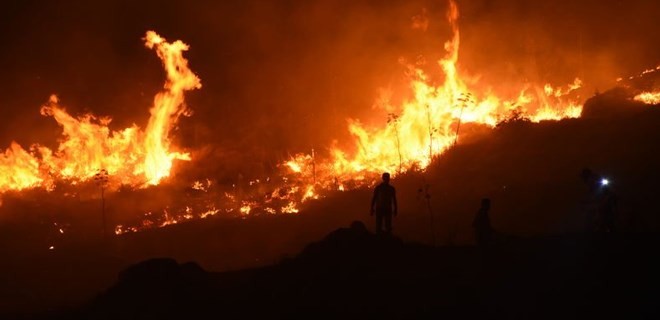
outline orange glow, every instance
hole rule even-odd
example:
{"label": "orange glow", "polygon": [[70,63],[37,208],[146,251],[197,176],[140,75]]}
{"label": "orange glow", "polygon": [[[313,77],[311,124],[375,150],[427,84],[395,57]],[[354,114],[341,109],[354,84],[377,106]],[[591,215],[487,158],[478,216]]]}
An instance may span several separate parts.
{"label": "orange glow", "polygon": [[312,199],[318,199],[318,195],[315,192],[314,187],[315,186],[312,185],[308,186],[303,196],[301,201],[304,202],[307,200]]}
{"label": "orange glow", "polygon": [[195,181],[191,187],[195,190],[206,192],[208,192],[208,191],[212,184],[212,181],[209,179],[204,180],[206,181]]}
{"label": "orange glow", "polygon": [[181,41],[170,43],[152,31],[146,33],[145,44],[148,48],[156,50],[167,74],[164,90],[156,95],[150,111],[151,115],[145,131],[141,131],[137,125],[114,132],[108,126],[112,119],[88,114],[76,117],[70,115],[60,106],[58,96],[52,95],[46,105],[41,108],[41,115],[52,117],[62,129],[62,136],[56,151],[39,145],[33,145],[28,151],[16,143],[12,143],[9,148],[0,154],[0,193],[12,190],[20,190],[38,187],[52,189],[56,180],[60,179],[73,183],[90,180],[103,168],[107,171],[111,182],[139,187],[158,184],[162,179],[170,175],[173,160],[189,160],[191,155],[173,150],[169,137],[170,130],[176,124],[178,117],[184,113],[184,92],[201,87],[200,81],[189,68],[183,54],[189,47]]}
{"label": "orange glow", "polygon": [[[215,198],[201,206],[190,203],[183,208],[167,208],[145,213],[134,226],[116,225],[115,235],[178,224],[188,220],[232,213],[243,218],[260,214],[297,214],[311,200],[322,198],[330,192],[349,190],[373,185],[380,173],[386,171],[396,175],[409,171],[423,170],[450,148],[462,142],[461,125],[492,127],[514,115],[531,122],[550,121],[579,117],[582,111],[581,79],[575,78],[566,85],[526,82],[510,86],[507,95],[477,81],[481,77],[468,74],[459,63],[460,36],[458,6],[451,0],[446,17],[453,35],[445,43],[441,58],[430,66],[443,75],[440,79],[428,72],[429,66],[411,63],[402,58],[400,62],[406,67],[408,96],[401,102],[395,104],[386,93],[376,99],[382,112],[380,125],[366,124],[375,122],[347,119],[349,131],[353,138],[352,149],[338,144],[330,145],[328,158],[319,158],[314,152],[297,154],[280,164],[281,176],[253,180],[235,185],[233,191],[224,191],[208,178],[185,184],[196,194]],[[148,31],[144,37],[145,47],[154,50],[162,62],[167,77],[163,89],[155,95],[146,127],[134,125],[123,129],[110,129],[111,119],[90,114],[71,116],[60,104],[59,98],[53,94],[41,110],[41,114],[53,118],[63,130],[58,147],[53,150],[37,144],[26,148],[14,142],[0,155],[0,192],[37,188],[52,190],[60,180],[73,184],[93,179],[100,170],[106,170],[113,185],[121,184],[139,188],[157,185],[172,174],[174,160],[191,160],[191,156],[171,143],[171,132],[180,116],[187,114],[184,98],[187,91],[201,88],[200,79],[191,71],[183,54],[189,47],[181,41],[168,42],[153,31]],[[416,32],[427,32],[429,24],[428,18],[424,14],[413,18],[411,26]],[[649,104],[659,104],[660,92],[644,92],[633,99]],[[659,66],[643,71],[638,77],[660,70]],[[244,189],[260,191],[251,193]]]}
{"label": "orange glow", "polygon": [[[416,65],[409,64],[411,97],[400,105],[390,105],[387,95],[378,99],[384,110],[394,111],[387,116],[387,125],[370,127],[357,120],[348,119],[348,129],[355,139],[356,151],[350,152],[336,146],[330,149],[332,159],[314,164],[314,178],[325,188],[344,190],[341,181],[369,182],[365,177],[386,171],[395,174],[415,168],[424,169],[439,155],[458,142],[460,124],[472,123],[492,127],[514,112],[533,122],[579,117],[583,108],[576,95],[583,82],[577,78],[568,85],[559,88],[548,84],[543,85],[525,84],[518,89],[519,95],[511,97],[499,97],[486,86],[481,86],[463,75],[458,68],[460,39],[458,24],[459,11],[455,2],[450,1],[447,18],[452,30],[453,37],[443,45],[447,53],[437,64],[445,76],[444,81],[439,85],[434,84],[427,73]],[[302,175],[308,182],[311,157],[307,155],[296,155],[285,163],[292,173]],[[303,199],[310,198],[305,192]]]}
{"label": "orange glow", "polygon": [[281,208],[281,212],[284,213],[298,213],[299,211],[299,209],[297,209],[295,202],[291,201],[285,206]]}
{"label": "orange glow", "polygon": [[660,91],[655,91],[657,92],[644,92],[637,95],[634,98],[635,101],[639,101],[644,103],[653,105],[654,104],[660,104]]}
{"label": "orange glow", "polygon": [[243,201],[240,211],[241,214],[246,216],[249,215],[256,203],[253,202]]}

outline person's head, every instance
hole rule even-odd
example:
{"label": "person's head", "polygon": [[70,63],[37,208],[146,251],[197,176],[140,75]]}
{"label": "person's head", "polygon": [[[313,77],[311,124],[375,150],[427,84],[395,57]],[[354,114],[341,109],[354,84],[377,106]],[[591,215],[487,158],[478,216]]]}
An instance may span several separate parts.
{"label": "person's head", "polygon": [[383,182],[388,183],[389,183],[390,179],[390,174],[387,172],[386,172],[382,174],[382,178]]}
{"label": "person's head", "polygon": [[581,172],[580,177],[584,180],[582,181],[587,181],[591,179],[594,175],[593,171],[591,171],[591,169],[585,167]]}
{"label": "person's head", "polygon": [[489,198],[483,198],[481,201],[481,207],[487,209],[491,208],[490,207],[490,204],[491,202]]}

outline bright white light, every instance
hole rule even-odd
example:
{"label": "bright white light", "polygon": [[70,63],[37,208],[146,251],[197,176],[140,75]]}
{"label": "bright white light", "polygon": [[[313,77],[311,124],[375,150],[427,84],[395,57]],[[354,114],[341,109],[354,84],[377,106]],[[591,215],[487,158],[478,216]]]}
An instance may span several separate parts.
{"label": "bright white light", "polygon": [[609,184],[609,180],[604,178],[601,181],[601,185],[604,186],[610,185]]}

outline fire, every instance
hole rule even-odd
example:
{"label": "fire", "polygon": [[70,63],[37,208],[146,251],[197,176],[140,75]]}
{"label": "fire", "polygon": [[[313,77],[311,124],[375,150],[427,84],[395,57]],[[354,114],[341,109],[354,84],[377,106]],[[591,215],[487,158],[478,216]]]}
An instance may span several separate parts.
{"label": "fire", "polygon": [[210,179],[206,179],[204,182],[200,181],[195,181],[191,187],[192,187],[192,189],[205,192],[209,192],[208,191],[212,184],[212,182]]}
{"label": "fire", "polygon": [[[499,94],[487,86],[482,85],[459,67],[460,34],[458,25],[459,11],[455,2],[450,1],[447,17],[453,35],[444,45],[445,53],[435,67],[445,76],[440,83],[434,82],[430,74],[420,66],[401,59],[408,72],[410,96],[395,106],[385,94],[378,99],[380,107],[386,111],[384,125],[368,126],[355,119],[348,119],[348,129],[354,138],[355,150],[349,151],[335,144],[329,148],[330,157],[319,159],[313,149],[310,154],[298,154],[280,165],[281,176],[252,180],[228,191],[210,179],[199,180],[187,185],[208,200],[202,205],[188,204],[183,207],[168,208],[144,213],[134,225],[117,225],[114,230],[117,235],[176,224],[191,219],[204,219],[221,213],[243,218],[261,214],[297,214],[307,201],[324,197],[328,192],[341,191],[373,185],[378,172],[388,171],[395,175],[412,170],[423,170],[436,158],[461,141],[461,125],[470,124],[493,128],[503,120],[520,119],[536,122],[580,117],[582,109],[579,92],[583,82],[578,77],[566,85],[524,83],[514,88],[514,94]],[[155,50],[162,63],[167,75],[163,90],[156,95],[150,110],[150,118],[144,130],[136,125],[117,131],[110,130],[111,119],[88,114],[75,117],[66,112],[54,94],[41,109],[41,115],[52,117],[63,130],[57,149],[52,150],[37,144],[25,149],[14,141],[0,156],[0,192],[40,187],[50,190],[61,180],[74,184],[91,179],[102,170],[107,170],[110,182],[138,187],[157,185],[171,174],[174,160],[191,160],[190,154],[177,150],[170,140],[170,133],[180,116],[188,113],[184,101],[185,92],[201,88],[201,81],[191,70],[182,54],[190,48],[181,41],[169,42],[150,30],[144,38],[146,48]],[[651,104],[658,104],[659,92],[644,92],[634,99]],[[419,32],[426,32],[428,21],[424,15],[414,19],[412,27]],[[639,76],[660,70],[659,66],[644,71]]]}
{"label": "fire", "polygon": [[48,188],[52,188],[52,181],[42,177],[40,169],[40,162],[31,154],[22,148],[19,144],[12,142],[10,146],[4,153],[0,153],[0,193],[10,190],[20,190],[40,186]]}
{"label": "fire", "polygon": [[220,210],[219,210],[214,207],[212,208],[211,208],[205,212],[204,211],[201,215],[200,213],[200,218],[204,219],[210,216],[216,215],[216,214],[220,212]]}
{"label": "fire", "polygon": [[[660,65],[659,65],[654,68],[650,68],[643,71],[636,75],[630,76],[629,75],[628,80],[632,80],[643,77],[643,76],[656,72],[660,71]],[[617,82],[619,82],[623,80],[621,77],[617,79]]]}
{"label": "fire", "polygon": [[[285,164],[289,167],[291,171],[298,173],[302,172],[302,168],[299,162],[299,160],[297,161],[296,159],[292,159],[292,160],[286,162]],[[305,155],[301,155],[305,158],[307,158],[307,156]]]}
{"label": "fire", "polygon": [[[386,171],[396,174],[415,168],[424,169],[439,155],[458,142],[461,124],[472,123],[493,127],[503,118],[515,114],[534,122],[579,117],[583,108],[576,95],[583,82],[577,78],[569,85],[562,87],[555,87],[549,84],[542,86],[531,84],[522,84],[516,97],[498,97],[488,87],[475,87],[474,81],[468,81],[459,69],[460,34],[458,24],[459,11],[455,2],[450,1],[447,19],[451,26],[453,37],[443,45],[447,54],[437,63],[445,77],[440,85],[434,84],[427,73],[418,66],[411,64],[406,65],[410,79],[411,98],[397,106],[391,105],[386,96],[379,99],[384,110],[396,110],[388,114],[387,125],[379,127],[368,127],[357,120],[349,119],[349,131],[354,136],[357,149],[351,154],[336,146],[330,149],[332,159],[314,165],[314,178],[326,187],[334,184],[344,190],[343,184],[332,181],[366,181],[366,176]],[[296,155],[285,164],[292,173],[307,174],[303,168],[309,168],[310,156]]]}
{"label": "fire", "polygon": [[241,214],[244,215],[249,215],[256,203],[252,202],[244,201],[240,209]]}
{"label": "fire", "polygon": [[113,132],[109,127],[111,119],[107,117],[99,117],[89,114],[75,117],[67,113],[60,104],[57,96],[52,95],[47,104],[41,108],[41,115],[52,117],[62,129],[62,136],[55,151],[37,144],[30,147],[28,151],[14,141],[0,156],[0,193],[12,190],[20,190],[38,187],[52,189],[58,179],[73,183],[90,180],[101,170],[106,170],[112,182],[139,187],[158,184],[162,179],[169,176],[174,160],[189,160],[191,155],[173,150],[169,136],[170,130],[176,125],[178,118],[187,111],[184,106],[184,92],[202,87],[199,78],[189,69],[187,61],[182,55],[189,47],[180,40],[170,43],[152,31],[148,31],[145,38],[145,47],[156,50],[168,75],[163,90],[155,96],[153,105],[150,110],[151,116],[144,132],[136,125]]}
{"label": "fire", "polygon": [[291,201],[285,206],[281,208],[281,212],[284,213],[298,213],[299,211],[299,210],[296,206],[295,202]]}
{"label": "fire", "polygon": [[655,91],[657,92],[644,92],[639,94],[634,97],[634,100],[642,102],[646,104],[660,104],[660,91]]}
{"label": "fire", "polygon": [[312,185],[308,186],[301,200],[301,202],[305,202],[306,200],[313,199],[318,199],[319,196],[315,193],[314,187],[315,186]]}

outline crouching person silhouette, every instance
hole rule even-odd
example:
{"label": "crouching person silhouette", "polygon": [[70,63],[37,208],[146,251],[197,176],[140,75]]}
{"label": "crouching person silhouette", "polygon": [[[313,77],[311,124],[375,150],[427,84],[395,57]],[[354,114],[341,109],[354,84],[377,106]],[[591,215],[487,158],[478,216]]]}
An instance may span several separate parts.
{"label": "crouching person silhouette", "polygon": [[392,217],[397,215],[398,212],[395,188],[389,184],[390,178],[390,174],[386,172],[382,174],[382,178],[383,182],[376,186],[371,203],[370,216],[376,214],[376,233],[379,234],[384,233],[391,234],[392,230]]}

